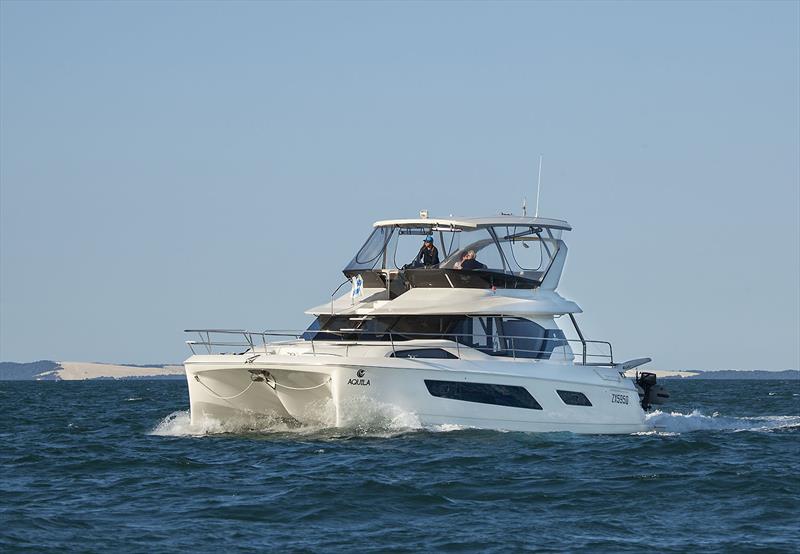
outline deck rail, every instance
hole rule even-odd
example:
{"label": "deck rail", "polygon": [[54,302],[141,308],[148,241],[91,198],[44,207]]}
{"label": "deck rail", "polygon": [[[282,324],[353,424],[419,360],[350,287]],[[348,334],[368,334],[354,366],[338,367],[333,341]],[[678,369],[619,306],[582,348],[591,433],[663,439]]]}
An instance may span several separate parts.
{"label": "deck rail", "polygon": [[[255,331],[224,329],[191,329],[184,332],[198,335],[199,340],[189,340],[185,341],[194,355],[199,348],[209,354],[233,353],[242,355],[255,350],[256,346],[263,346],[265,350],[271,347],[288,344],[294,340],[304,340],[311,344],[312,354],[317,355],[317,344],[344,344],[348,346],[386,344],[391,346],[393,355],[398,354],[397,346],[433,347],[432,344],[407,344],[416,340],[441,341],[447,344],[437,345],[456,349],[457,357],[461,358],[461,349],[475,349],[491,355],[525,359],[549,359],[556,347],[580,343],[579,351],[582,365],[614,366],[612,344],[607,341],[555,337],[535,337],[512,335],[494,335],[459,333],[439,333],[378,331],[373,332],[357,329],[337,330],[273,330]],[[545,349],[533,349],[523,348],[524,342],[541,341]],[[225,348],[245,350],[234,352],[219,352]],[[236,341],[228,337],[242,337]]]}

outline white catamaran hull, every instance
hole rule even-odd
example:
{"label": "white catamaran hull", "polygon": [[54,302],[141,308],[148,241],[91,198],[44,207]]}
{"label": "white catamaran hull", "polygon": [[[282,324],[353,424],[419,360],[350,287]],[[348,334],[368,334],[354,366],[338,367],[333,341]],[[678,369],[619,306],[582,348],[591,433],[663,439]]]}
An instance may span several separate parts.
{"label": "white catamaran hull", "polygon": [[[229,356],[194,356],[185,363],[190,395],[192,422],[199,425],[205,420],[227,421],[257,416],[295,420],[299,423],[341,427],[387,424],[399,418],[410,418],[422,426],[451,425],[487,429],[534,432],[631,433],[649,430],[635,385],[614,369],[569,364],[504,362],[466,362],[471,368],[464,370],[465,360],[435,360],[384,359],[350,358],[341,363],[288,360],[284,355],[270,363],[233,363]],[[580,405],[571,404],[578,393]]]}

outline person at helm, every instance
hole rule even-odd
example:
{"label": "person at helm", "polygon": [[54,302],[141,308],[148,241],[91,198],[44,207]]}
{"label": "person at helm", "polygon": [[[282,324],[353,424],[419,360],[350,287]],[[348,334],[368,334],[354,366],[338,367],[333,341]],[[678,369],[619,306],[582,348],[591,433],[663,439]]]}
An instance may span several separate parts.
{"label": "person at helm", "polygon": [[433,243],[433,235],[427,235],[421,248],[414,261],[414,264],[418,266],[424,266],[428,267],[438,265],[440,262],[437,249]]}

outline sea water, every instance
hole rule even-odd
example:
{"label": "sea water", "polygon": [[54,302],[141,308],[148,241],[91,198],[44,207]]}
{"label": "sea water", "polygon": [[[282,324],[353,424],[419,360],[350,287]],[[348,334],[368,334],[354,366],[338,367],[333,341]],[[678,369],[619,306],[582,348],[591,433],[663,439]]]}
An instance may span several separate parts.
{"label": "sea water", "polygon": [[347,429],[299,427],[277,422],[190,425],[184,381],[0,382],[0,551],[210,552],[267,551],[348,552],[513,551],[800,552],[800,381],[666,380],[673,402],[648,416],[657,431],[624,436],[591,436],[497,432],[446,426],[423,428],[412,413],[366,421]]}

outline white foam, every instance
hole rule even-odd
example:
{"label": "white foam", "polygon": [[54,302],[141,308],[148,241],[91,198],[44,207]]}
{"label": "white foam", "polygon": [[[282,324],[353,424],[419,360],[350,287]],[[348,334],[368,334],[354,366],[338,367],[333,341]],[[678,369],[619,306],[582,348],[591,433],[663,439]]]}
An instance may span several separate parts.
{"label": "white foam", "polygon": [[249,416],[245,414],[238,418],[231,418],[221,421],[207,417],[198,422],[192,423],[190,412],[186,411],[177,411],[170,414],[157,424],[150,434],[160,436],[198,436],[229,433],[267,432],[280,432],[290,430],[290,424],[277,418]]}
{"label": "white foam", "polygon": [[716,412],[709,416],[696,409],[688,414],[673,412],[668,413],[657,410],[646,415],[648,423],[654,427],[657,434],[676,434],[689,432],[709,430],[726,431],[771,431],[784,428],[800,426],[800,416],[776,416],[740,417],[730,417],[722,416]]}
{"label": "white foam", "polygon": [[434,432],[452,432],[468,429],[471,427],[455,424],[440,424],[426,427],[427,430]]}
{"label": "white foam", "polygon": [[355,397],[347,399],[340,404],[339,409],[340,427],[353,428],[366,432],[370,431],[403,432],[411,430],[418,430],[423,427],[417,415],[412,412],[407,412],[392,404],[385,403],[366,397]]}
{"label": "white foam", "polygon": [[260,434],[289,433],[301,436],[315,435],[340,437],[344,435],[354,435],[370,437],[389,437],[412,431],[424,429],[416,414],[403,411],[392,405],[373,402],[356,401],[345,406],[340,410],[341,418],[340,426],[336,427],[334,413],[330,406],[320,404],[309,407],[308,420],[313,423],[301,424],[275,417],[242,414],[239,418],[227,418],[223,421],[207,417],[192,424],[190,411],[178,411],[170,414],[157,424],[150,434],[158,436],[200,436],[231,433],[256,433]]}

